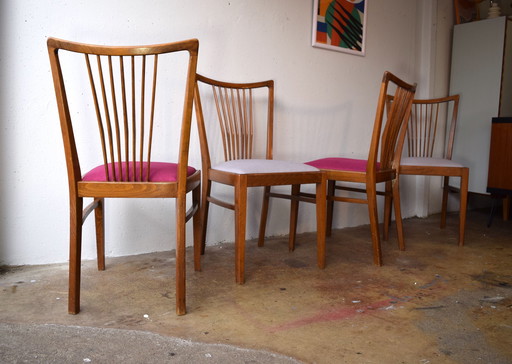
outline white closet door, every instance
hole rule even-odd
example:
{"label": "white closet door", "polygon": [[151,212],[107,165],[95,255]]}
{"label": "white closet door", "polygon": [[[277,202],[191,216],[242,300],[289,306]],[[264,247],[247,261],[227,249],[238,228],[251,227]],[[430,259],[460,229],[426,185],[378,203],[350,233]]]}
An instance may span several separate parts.
{"label": "white closet door", "polygon": [[[452,159],[470,167],[469,188],[470,192],[486,193],[491,124],[491,118],[498,117],[506,17],[494,18],[454,26],[450,88],[450,94],[460,94],[459,119],[457,126],[453,155]],[[454,185],[459,183],[459,181],[453,181]]]}

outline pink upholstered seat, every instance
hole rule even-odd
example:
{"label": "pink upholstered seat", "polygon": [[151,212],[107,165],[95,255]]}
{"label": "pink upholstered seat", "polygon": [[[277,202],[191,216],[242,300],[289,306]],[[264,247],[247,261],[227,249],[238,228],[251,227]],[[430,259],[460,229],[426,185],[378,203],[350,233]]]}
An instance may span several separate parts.
{"label": "pink upholstered seat", "polygon": [[[362,172],[366,172],[367,163],[367,159],[337,158],[333,157],[331,158],[324,158],[312,161],[305,163],[305,164],[324,170],[334,170],[347,171]],[[380,162],[377,162],[377,171],[380,167]]]}
{"label": "pink upholstered seat", "polygon": [[[144,182],[175,182],[177,179],[177,163],[155,162],[151,162],[150,167],[150,172],[149,181]],[[127,169],[125,163],[120,164],[115,164],[115,173],[118,181],[138,181],[134,179],[134,170],[137,176],[139,175],[140,167],[140,162],[135,162],[135,170],[131,161],[129,169],[130,173],[128,180],[127,177]],[[82,179],[84,181],[95,181],[102,182],[107,181],[105,167],[103,164],[94,168],[85,174]],[[143,174],[142,172],[143,179],[147,174],[148,162],[142,162]],[[187,176],[193,175],[196,171],[195,168],[188,166],[187,169]],[[108,164],[110,180],[113,180],[112,164]],[[122,170],[122,178],[120,178],[121,172]]]}

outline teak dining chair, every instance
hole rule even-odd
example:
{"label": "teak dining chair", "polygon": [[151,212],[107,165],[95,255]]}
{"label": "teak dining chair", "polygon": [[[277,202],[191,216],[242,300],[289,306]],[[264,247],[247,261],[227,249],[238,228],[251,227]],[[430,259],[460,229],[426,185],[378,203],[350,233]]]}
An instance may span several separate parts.
{"label": "teak dining chair", "polygon": [[[194,39],[165,44],[142,46],[106,46],[77,43],[53,38],[49,38],[47,42],[62,132],[68,175],[70,206],[70,246],[68,310],[72,315],[80,312],[80,301],[82,224],[91,212],[95,211],[98,269],[105,270],[104,235],[104,198],[176,198],[176,313],[181,315],[186,313],[185,288],[185,224],[193,215],[194,239],[198,239],[200,188],[200,172],[188,165],[188,159],[194,85],[198,53],[198,41]],[[158,152],[164,160],[174,158],[172,152],[173,139],[168,135],[161,135],[164,127],[175,134],[179,144],[173,149],[177,156],[177,163],[152,160]],[[81,171],[89,162],[98,163],[103,163],[85,173]],[[192,206],[187,210],[187,194],[192,190]],[[92,198],[93,202],[84,209],[84,198]],[[165,152],[155,148],[158,143]],[[175,103],[170,102],[174,95]],[[181,105],[174,110],[174,105]]]}
{"label": "teak dining chair", "polygon": [[[331,236],[334,201],[364,204],[368,205],[371,232],[373,248],[373,260],[375,265],[382,265],[382,256],[378,223],[377,195],[393,195],[394,201],[399,249],[404,250],[404,243],[399,195],[398,170],[400,162],[401,152],[398,143],[400,133],[405,133],[405,125],[409,117],[412,101],[414,97],[416,86],[405,82],[389,72],[385,72],[381,84],[375,120],[367,159],[358,159],[335,157],[323,158],[305,163],[318,168],[326,173],[327,185],[327,210],[326,223],[327,235]],[[390,85],[396,88],[394,95],[395,100],[389,113],[385,115],[386,99]],[[343,190],[362,194],[366,196],[361,198],[335,195],[337,190]],[[308,194],[301,192],[299,187],[293,191],[294,196],[312,197]],[[389,182],[385,191],[377,191],[377,183]],[[347,186],[346,182],[364,184],[364,188]],[[295,212],[291,215],[295,220],[299,213]],[[298,209],[298,203],[291,207]],[[383,124],[384,116],[388,119]],[[336,184],[343,181],[343,185]],[[293,221],[290,225],[297,225]]]}
{"label": "teak dining chair", "polygon": [[[228,83],[197,75],[197,82],[195,103],[202,158],[202,192],[201,217],[202,223],[201,245],[195,248],[195,268],[200,271],[200,255],[204,253],[209,207],[210,203],[233,210],[235,214],[235,272],[236,282],[242,285],[245,281],[245,249],[248,188],[259,186],[268,190],[268,186],[306,184],[316,184],[317,242],[317,266],[324,269],[325,263],[325,181],[320,171],[314,167],[298,163],[273,159],[273,126],[274,84],[273,80],[250,83]],[[234,187],[234,202],[227,202],[211,195],[213,182]],[[264,192],[261,225],[265,225],[270,195]],[[263,159],[255,159],[256,142],[266,140]],[[218,140],[218,151],[222,139],[222,156],[219,161],[215,160],[215,149],[210,150],[214,139]],[[220,136],[216,138],[208,138],[215,130]],[[206,113],[204,108],[208,104],[213,112]],[[264,115],[260,120],[257,108]],[[264,242],[261,237],[259,247]]]}
{"label": "teak dining chair", "polygon": [[[452,152],[454,143],[458,112],[459,94],[447,97],[421,100],[417,99],[413,101],[411,114],[407,129],[406,140],[408,152],[407,157],[403,157],[400,163],[400,175],[409,175],[443,176],[443,188],[442,207],[440,227],[444,228],[446,224],[448,193],[450,189],[449,182],[449,177],[460,177],[460,182],[459,241],[461,247],[464,243],[464,236],[467,204],[469,169],[461,164],[452,160]],[[440,157],[435,156],[437,143],[444,143],[444,133],[438,130],[446,125],[440,121],[445,117],[449,125],[448,137]],[[391,212],[387,211],[385,216],[389,216]],[[388,220],[384,229],[390,224]],[[395,101],[390,97],[391,104]]]}

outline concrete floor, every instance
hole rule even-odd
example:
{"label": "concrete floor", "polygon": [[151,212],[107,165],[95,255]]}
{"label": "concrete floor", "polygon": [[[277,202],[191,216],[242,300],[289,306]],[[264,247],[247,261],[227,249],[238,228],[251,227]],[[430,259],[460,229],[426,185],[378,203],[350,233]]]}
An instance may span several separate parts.
{"label": "concrete floor", "polygon": [[[248,243],[245,286],[236,285],[234,281],[234,250],[231,243],[206,248],[202,272],[193,272],[192,252],[188,249],[187,315],[179,317],[174,314],[174,265],[172,252],[108,259],[106,272],[97,272],[94,262],[83,262],[82,312],[77,316],[67,315],[67,265],[30,266],[6,269],[0,276],[0,323],[12,325],[47,324],[104,329],[128,329],[209,344],[226,344],[244,348],[269,351],[309,363],[512,363],[512,221],[504,221],[496,217],[491,228],[486,227],[488,210],[469,211],[465,247],[457,247],[457,215],[449,215],[447,229],[439,230],[439,216],[404,220],[407,249],[404,253],[398,250],[393,229],[389,242],[383,242],[385,266],[373,267],[369,226],[336,230],[328,241],[326,270],[316,269],[314,234],[301,235],[294,253],[288,253],[286,238],[267,239],[264,249]],[[227,362],[280,362],[251,360],[232,356]],[[141,352],[141,347],[129,342],[124,349]],[[205,356],[204,363],[214,363]]]}

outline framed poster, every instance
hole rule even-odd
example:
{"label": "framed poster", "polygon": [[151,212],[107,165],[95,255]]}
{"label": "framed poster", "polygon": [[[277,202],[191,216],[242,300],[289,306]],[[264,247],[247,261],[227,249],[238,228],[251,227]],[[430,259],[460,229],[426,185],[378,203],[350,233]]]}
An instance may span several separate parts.
{"label": "framed poster", "polygon": [[365,55],[366,22],[367,6],[368,0],[314,0],[312,35],[312,45],[316,47],[354,54],[361,56]]}

